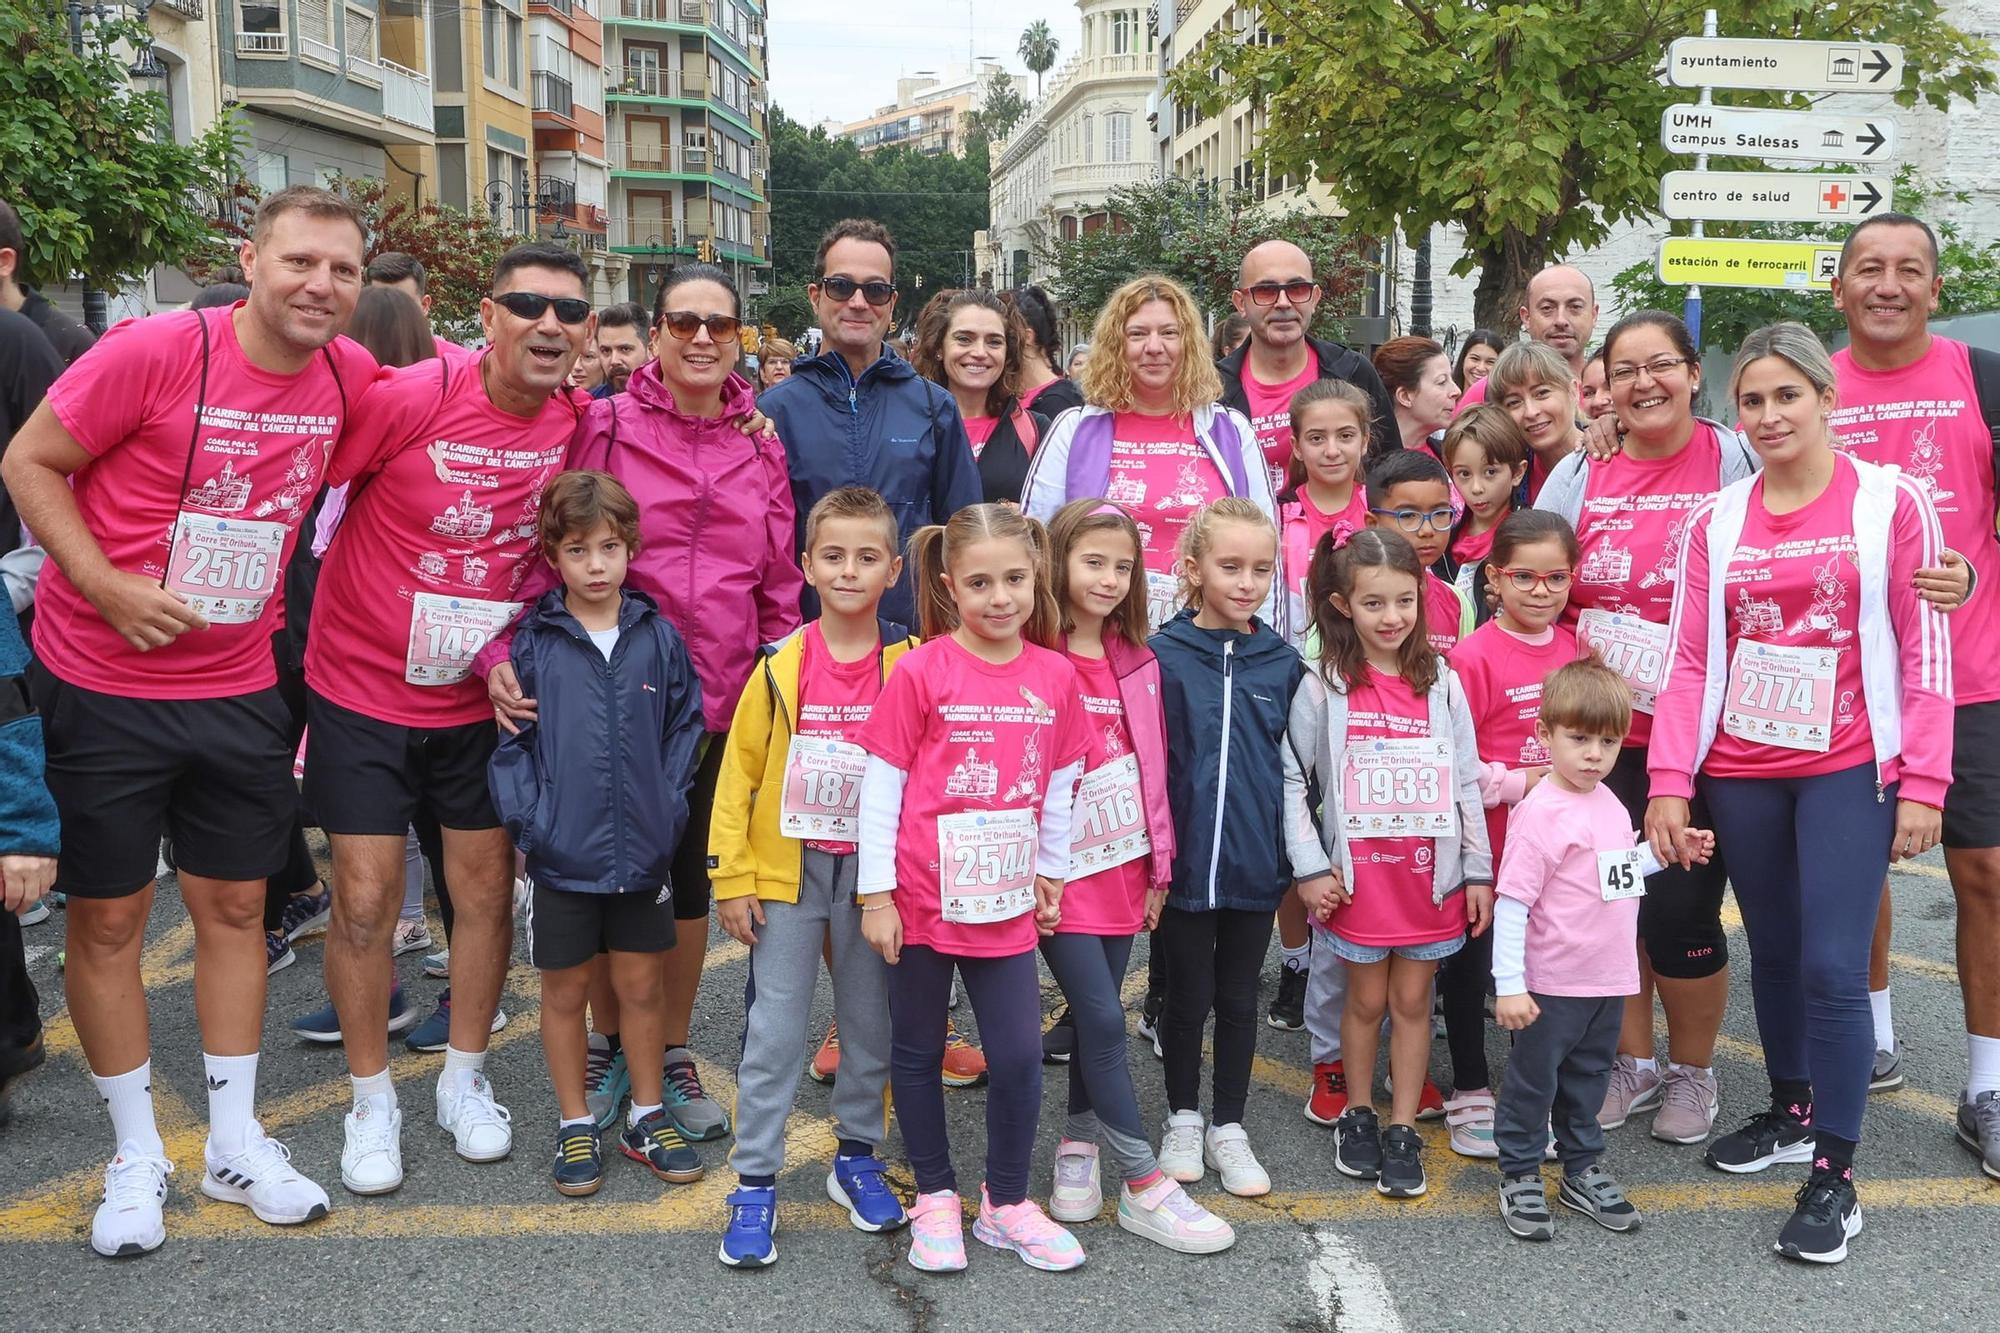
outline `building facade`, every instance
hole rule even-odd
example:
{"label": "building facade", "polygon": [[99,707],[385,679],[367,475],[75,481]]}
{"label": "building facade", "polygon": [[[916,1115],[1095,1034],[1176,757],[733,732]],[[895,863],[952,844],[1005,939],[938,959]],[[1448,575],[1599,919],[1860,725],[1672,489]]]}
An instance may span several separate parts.
{"label": "building facade", "polygon": [[[999,63],[982,59],[965,70],[948,71],[942,76],[926,73],[897,80],[896,102],[863,119],[829,128],[829,137],[848,138],[864,153],[887,147],[907,147],[926,155],[965,155],[972,114],[984,107],[988,82],[995,73],[1005,73]],[[1026,101],[1033,87],[1026,77],[1009,76],[1016,93]]]}
{"label": "building facade", "polygon": [[531,186],[536,236],[575,248],[591,268],[591,297],[598,305],[623,298],[628,259],[609,250],[609,185],[605,121],[605,77],[602,27],[596,0],[529,0],[528,48],[534,156]]}

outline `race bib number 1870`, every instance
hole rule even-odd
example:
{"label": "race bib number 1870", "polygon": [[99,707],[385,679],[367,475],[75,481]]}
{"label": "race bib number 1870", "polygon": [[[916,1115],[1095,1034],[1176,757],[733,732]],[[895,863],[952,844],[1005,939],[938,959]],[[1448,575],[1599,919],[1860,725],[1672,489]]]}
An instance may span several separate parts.
{"label": "race bib number 1870", "polygon": [[793,838],[852,842],[858,835],[859,794],[868,756],[857,744],[828,739],[794,736],[790,742],[783,782],[779,821],[780,833]]}

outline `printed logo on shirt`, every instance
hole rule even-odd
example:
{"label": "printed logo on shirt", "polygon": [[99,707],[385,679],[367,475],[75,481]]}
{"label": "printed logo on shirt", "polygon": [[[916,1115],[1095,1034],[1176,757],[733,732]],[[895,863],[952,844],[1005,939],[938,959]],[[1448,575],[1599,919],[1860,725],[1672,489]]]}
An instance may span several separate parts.
{"label": "printed logo on shirt", "polygon": [[1763,598],[1751,599],[1749,588],[1739,588],[1738,603],[1734,609],[1739,636],[1746,637],[1762,634],[1780,634],[1784,628],[1784,614],[1775,599]]}
{"label": "printed logo on shirt", "polygon": [[1609,543],[1593,548],[1579,567],[1578,580],[1583,583],[1616,585],[1625,583],[1631,577],[1632,559],[1630,551]]}
{"label": "printed logo on shirt", "polygon": [[1200,508],[1206,500],[1200,476],[1193,462],[1187,462],[1182,465],[1170,493],[1156,501],[1153,506],[1156,511],[1178,508]]}
{"label": "printed logo on shirt", "polygon": [[250,479],[237,473],[232,459],[225,458],[218,473],[187,493],[184,502],[187,506],[217,513],[239,513],[247,506],[252,488]]}
{"label": "printed logo on shirt", "polygon": [[[1040,731],[1030,732],[1023,749],[1022,763],[1015,781],[1002,799],[1009,802],[1030,798],[1042,781],[1042,763],[1039,745]],[[1025,687],[1021,693],[1028,695]]]}
{"label": "printed logo on shirt", "polygon": [[1642,591],[1674,582],[1675,570],[1684,545],[1689,514],[1683,513],[1670,527],[1659,559],[1654,568],[1641,578],[1638,586]]}
{"label": "printed logo on shirt", "polygon": [[1109,502],[1126,506],[1134,506],[1143,504],[1146,498],[1146,487],[1144,481],[1135,477],[1119,477],[1108,480],[1105,498]]}
{"label": "printed logo on shirt", "polygon": [[953,770],[946,782],[945,793],[948,797],[991,798],[998,790],[998,769],[996,764],[979,758],[976,748],[968,748],[965,756]]}
{"label": "printed logo on shirt", "polygon": [[1815,584],[1810,608],[1792,627],[1792,634],[1824,633],[1829,643],[1841,643],[1853,637],[1853,632],[1840,626],[1838,612],[1846,607],[1847,599],[1840,569],[1840,554],[1834,553],[1825,563],[1815,567],[1813,574]]}

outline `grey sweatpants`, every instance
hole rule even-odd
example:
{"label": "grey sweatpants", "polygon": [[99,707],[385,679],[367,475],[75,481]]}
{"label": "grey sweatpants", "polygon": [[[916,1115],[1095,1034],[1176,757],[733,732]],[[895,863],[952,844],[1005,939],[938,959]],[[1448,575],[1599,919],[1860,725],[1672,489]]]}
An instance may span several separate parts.
{"label": "grey sweatpants", "polygon": [[1503,1177],[1539,1173],[1551,1128],[1565,1173],[1575,1175],[1602,1157],[1605,1139],[1599,1121],[1623,1019],[1624,998],[1531,995],[1541,1014],[1533,1024],[1516,1034],[1497,1098],[1495,1137]]}
{"label": "grey sweatpants", "polygon": [[886,964],[861,936],[859,908],[854,901],[858,859],[805,849],[798,903],[763,902],[765,925],[756,928],[757,942],[750,950],[743,1050],[737,1077],[736,1132],[729,1163],[742,1178],[775,1177],[783,1167],[786,1128],[808,1053],[809,1027],[823,944],[831,928],[833,1005],[840,1034],[841,1059],[830,1102],[840,1139],[880,1146],[886,1137],[890,1033]]}

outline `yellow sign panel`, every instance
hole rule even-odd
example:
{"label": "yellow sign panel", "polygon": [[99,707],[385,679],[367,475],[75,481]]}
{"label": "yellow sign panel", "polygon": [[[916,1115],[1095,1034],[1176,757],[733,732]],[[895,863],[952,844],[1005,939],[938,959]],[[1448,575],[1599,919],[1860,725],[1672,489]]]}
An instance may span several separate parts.
{"label": "yellow sign panel", "polygon": [[1667,284],[1828,291],[1837,269],[1840,246],[1830,242],[1669,237],[1661,241],[1658,257],[1658,276]]}

